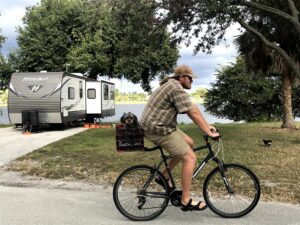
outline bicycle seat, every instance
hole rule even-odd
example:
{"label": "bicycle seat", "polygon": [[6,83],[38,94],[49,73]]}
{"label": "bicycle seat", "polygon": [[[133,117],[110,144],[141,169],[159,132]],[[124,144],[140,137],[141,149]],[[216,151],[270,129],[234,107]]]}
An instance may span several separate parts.
{"label": "bicycle seat", "polygon": [[159,146],[155,146],[151,148],[144,147],[144,151],[149,151],[147,152],[154,151],[162,148]]}

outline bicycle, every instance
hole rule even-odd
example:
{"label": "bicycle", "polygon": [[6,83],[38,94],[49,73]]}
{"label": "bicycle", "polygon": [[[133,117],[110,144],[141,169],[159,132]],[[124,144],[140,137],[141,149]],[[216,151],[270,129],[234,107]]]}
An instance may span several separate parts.
{"label": "bicycle", "polygon": [[[170,155],[166,155],[160,146],[156,146],[151,148],[144,148],[144,151],[149,152],[159,150],[161,154],[161,160],[157,166],[139,165],[133,166],[123,171],[116,180],[113,190],[113,196],[114,202],[118,210],[126,217],[132,220],[139,221],[144,221],[151,220],[159,216],[166,208],[170,200],[172,206],[181,207],[181,190],[177,190],[172,173],[168,166],[168,160],[172,158]],[[222,141],[219,137],[218,150],[216,154],[209,141],[209,137],[204,134],[205,145],[193,148],[194,152],[207,149],[208,153],[201,163],[197,166],[193,174],[193,181],[209,161],[214,161],[217,165],[207,176],[203,184],[203,196],[206,204],[213,212],[222,217],[229,218],[236,218],[244,216],[253,210],[259,201],[260,195],[260,184],[258,179],[254,173],[248,168],[242,165],[233,163],[225,163],[217,157],[218,153],[223,149]],[[166,179],[160,171],[160,167],[164,164],[167,169],[172,188],[170,188]],[[161,184],[158,184],[154,179],[161,179]]]}

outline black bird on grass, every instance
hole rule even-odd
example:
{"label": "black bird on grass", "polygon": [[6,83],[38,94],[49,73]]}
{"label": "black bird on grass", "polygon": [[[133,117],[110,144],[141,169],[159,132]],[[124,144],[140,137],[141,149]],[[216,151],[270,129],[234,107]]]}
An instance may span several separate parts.
{"label": "black bird on grass", "polygon": [[268,139],[263,139],[264,145],[267,146],[271,146],[272,140]]}

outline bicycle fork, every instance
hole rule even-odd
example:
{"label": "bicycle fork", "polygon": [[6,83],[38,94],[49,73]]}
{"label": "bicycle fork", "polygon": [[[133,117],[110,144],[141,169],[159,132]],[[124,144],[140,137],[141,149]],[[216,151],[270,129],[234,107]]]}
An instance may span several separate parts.
{"label": "bicycle fork", "polygon": [[215,158],[212,159],[217,163],[217,164],[219,168],[221,175],[223,181],[226,188],[228,192],[228,193],[233,194],[234,194],[234,191],[230,185],[226,176],[225,171],[223,164],[224,164],[223,161],[222,161],[215,157]]}

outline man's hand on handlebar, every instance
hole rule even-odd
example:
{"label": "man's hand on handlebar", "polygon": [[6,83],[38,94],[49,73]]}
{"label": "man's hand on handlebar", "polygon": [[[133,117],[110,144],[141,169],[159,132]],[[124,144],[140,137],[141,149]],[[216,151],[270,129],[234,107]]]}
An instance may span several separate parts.
{"label": "man's hand on handlebar", "polygon": [[217,129],[213,126],[209,126],[210,128],[210,133],[209,131],[208,136],[210,136],[213,140],[217,140],[220,136],[220,134],[219,134]]}

